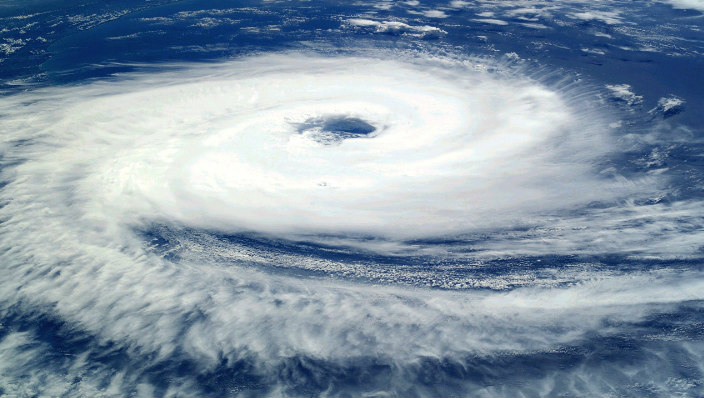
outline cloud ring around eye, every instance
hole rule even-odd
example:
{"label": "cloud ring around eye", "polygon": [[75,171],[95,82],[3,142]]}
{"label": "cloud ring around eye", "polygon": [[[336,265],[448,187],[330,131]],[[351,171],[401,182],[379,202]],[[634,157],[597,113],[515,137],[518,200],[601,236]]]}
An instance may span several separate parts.
{"label": "cloud ring around eye", "polygon": [[58,111],[38,114],[31,125],[46,125],[45,133],[60,146],[46,145],[53,155],[39,160],[64,159],[51,172],[58,178],[72,179],[75,198],[103,222],[136,223],[155,220],[226,231],[252,231],[284,234],[353,233],[406,238],[466,232],[481,228],[503,228],[545,212],[577,207],[593,201],[609,201],[634,191],[599,175],[593,164],[610,150],[611,141],[602,116],[580,96],[565,93],[510,71],[483,70],[479,61],[411,57],[381,58],[304,56],[290,53],[260,56],[204,67],[134,77],[115,84],[100,84],[74,88],[71,101]]}

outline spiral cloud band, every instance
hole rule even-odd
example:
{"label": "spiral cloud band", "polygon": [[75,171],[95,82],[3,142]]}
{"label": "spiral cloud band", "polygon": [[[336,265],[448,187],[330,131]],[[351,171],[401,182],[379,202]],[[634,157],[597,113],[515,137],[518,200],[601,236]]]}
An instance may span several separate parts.
{"label": "spiral cloud band", "polygon": [[258,57],[211,68],[208,76],[177,77],[167,74],[150,78],[151,88],[135,90],[137,83],[96,89],[109,91],[109,95],[77,94],[81,100],[50,116],[58,120],[44,120],[52,137],[74,142],[52,151],[55,159],[74,159],[82,164],[79,193],[96,218],[106,214],[127,223],[142,219],[174,220],[192,226],[237,231],[333,233],[350,232],[389,235],[427,236],[464,231],[497,223],[500,218],[520,219],[527,212],[558,209],[613,197],[619,187],[595,176],[588,163],[574,161],[601,156],[606,139],[597,120],[588,122],[558,94],[530,80],[512,77],[505,81],[460,62],[400,62],[357,58],[331,59],[283,55]]}
{"label": "spiral cloud band", "polygon": [[[609,112],[598,103],[598,92],[564,80],[551,85],[517,67],[484,60],[409,54],[363,57],[282,53],[207,65],[175,65],[167,71],[135,73],[73,87],[40,89],[0,99],[1,128],[8,133],[3,146],[2,268],[0,295],[5,312],[52,313],[64,327],[84,333],[90,343],[71,360],[53,362],[53,374],[67,374],[66,380],[41,378],[71,392],[69,376],[109,341],[135,366],[124,367],[108,381],[84,374],[79,390],[87,394],[94,385],[114,384],[117,392],[200,393],[197,380],[188,376],[165,386],[143,375],[162,363],[194,364],[205,375],[221,366],[245,363],[240,371],[271,387],[271,394],[301,394],[294,380],[305,378],[305,369],[320,367],[342,374],[356,366],[378,366],[387,378],[368,381],[369,388],[430,395],[451,390],[411,391],[403,388],[423,375],[423,365],[467,373],[467,361],[505,355],[520,361],[521,356],[556,352],[584,339],[606,339],[684,301],[704,299],[704,283],[696,271],[642,270],[612,273],[586,261],[578,271],[547,269],[555,289],[513,273],[509,282],[499,272],[470,283],[457,274],[434,286],[442,267],[479,268],[486,264],[471,261],[523,254],[542,256],[574,251],[590,254],[622,253],[623,246],[636,247],[635,256],[687,257],[696,253],[697,234],[678,235],[670,220],[688,218],[696,225],[697,202],[662,205],[643,202],[659,194],[665,179],[655,174],[625,178],[607,162],[618,142],[611,136]],[[21,333],[4,340],[0,350],[11,354],[33,337]],[[319,393],[361,393],[335,381],[319,386]],[[654,344],[650,353],[639,352],[651,365],[672,349]],[[349,264],[343,257],[352,250],[368,254],[366,264]],[[414,263],[438,264],[438,272],[424,273]],[[619,383],[608,368],[592,377]],[[520,391],[486,386],[480,395]],[[344,275],[383,281],[374,285],[344,279]],[[299,247],[298,253],[278,255],[281,244]],[[580,378],[579,369],[570,375],[542,374],[542,378]],[[505,291],[464,289],[475,286],[500,290],[507,285],[523,287]],[[409,267],[383,268],[390,261],[406,262]],[[29,355],[41,356],[48,348],[37,345]],[[648,228],[621,228],[642,220]],[[523,392],[534,395],[542,386],[528,386]],[[660,242],[646,245],[648,237],[659,234]],[[689,347],[692,358],[703,350]],[[444,381],[446,388],[463,381]]]}

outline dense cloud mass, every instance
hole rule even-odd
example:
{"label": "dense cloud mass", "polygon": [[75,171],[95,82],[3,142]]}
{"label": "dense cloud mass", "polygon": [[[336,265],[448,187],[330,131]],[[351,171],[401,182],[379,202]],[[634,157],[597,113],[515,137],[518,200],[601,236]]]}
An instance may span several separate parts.
{"label": "dense cloud mass", "polygon": [[[429,396],[698,395],[704,384],[702,325],[704,200],[697,190],[698,170],[673,164],[671,153],[699,146],[696,132],[672,122],[688,110],[690,99],[673,92],[649,99],[628,82],[601,83],[566,70],[553,70],[524,60],[517,52],[482,57],[435,43],[404,50],[371,45],[325,50],[318,50],[252,51],[216,61],[130,64],[127,72],[62,84],[35,84],[0,97],[1,164],[0,213],[0,393],[10,395],[243,396]],[[426,19],[412,21],[358,14],[336,18],[343,34],[384,35],[384,40],[441,40],[454,35],[450,25],[432,26],[478,4],[458,0],[440,8],[410,10]],[[535,26],[542,11],[524,4],[512,14],[492,8],[472,15],[474,22],[502,27],[511,15]],[[625,24],[619,11],[575,9],[566,18],[609,26]],[[236,9],[175,12],[181,19],[215,17],[237,26]],[[177,20],[140,14],[139,20],[167,25]]]}
{"label": "dense cloud mass", "polygon": [[[596,112],[530,80],[473,70],[469,61],[447,60],[386,61],[358,58],[314,58],[290,55],[252,58],[199,70],[187,70],[147,77],[142,75],[126,83],[72,88],[69,103],[47,105],[45,97],[29,111],[37,120],[10,129],[19,135],[32,134],[40,124],[48,142],[32,146],[52,153],[37,160],[47,165],[47,172],[78,186],[76,199],[97,217],[106,217],[124,224],[165,219],[197,227],[211,227],[227,231],[302,232],[320,233],[353,232],[393,236],[404,235],[431,236],[513,223],[539,211],[555,211],[598,200],[611,201],[639,189],[599,175],[593,163],[611,149],[607,127]],[[308,120],[352,120],[370,126],[369,137],[344,137],[345,131],[324,131],[325,123],[301,130]],[[45,106],[60,106],[60,110],[45,112]],[[69,95],[58,92],[59,102]]]}

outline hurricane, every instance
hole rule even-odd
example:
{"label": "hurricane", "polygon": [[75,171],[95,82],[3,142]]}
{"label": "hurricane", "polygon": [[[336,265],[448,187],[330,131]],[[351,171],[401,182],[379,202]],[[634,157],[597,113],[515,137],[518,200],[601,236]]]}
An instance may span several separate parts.
{"label": "hurricane", "polygon": [[[533,0],[514,4],[454,1],[429,8],[417,1],[314,6],[268,2],[240,8],[166,1],[99,11],[77,1],[70,13],[57,4],[9,5],[3,11],[7,32],[25,35],[50,21],[53,30],[31,39],[48,53],[36,63],[18,42],[5,39],[0,105],[0,394],[22,396],[698,396],[703,389],[704,211],[701,117],[695,110],[704,98],[688,82],[641,94],[627,77],[666,61],[626,62],[617,82],[602,72],[614,53],[650,54],[632,27],[652,16],[671,18],[669,30],[689,28],[687,43],[673,40],[664,59],[700,66],[702,7],[685,2],[631,5],[637,12],[629,14],[608,3],[595,10],[581,3],[552,7]],[[630,44],[569,48],[555,44],[560,25],[574,41],[586,30],[594,40],[611,40],[618,35]],[[579,67],[560,60],[577,58],[542,52],[546,45],[579,53]],[[532,32],[519,46],[499,39],[514,29]]]}

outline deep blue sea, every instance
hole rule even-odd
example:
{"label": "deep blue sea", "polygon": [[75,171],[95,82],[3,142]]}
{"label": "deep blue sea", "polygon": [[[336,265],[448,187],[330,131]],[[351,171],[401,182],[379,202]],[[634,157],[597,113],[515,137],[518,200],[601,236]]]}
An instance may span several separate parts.
{"label": "deep blue sea", "polygon": [[7,0],[0,4],[0,396],[221,397],[237,396],[502,397],[699,397],[704,392],[704,0],[603,1],[475,0],[284,1],[158,0],[91,1]]}

